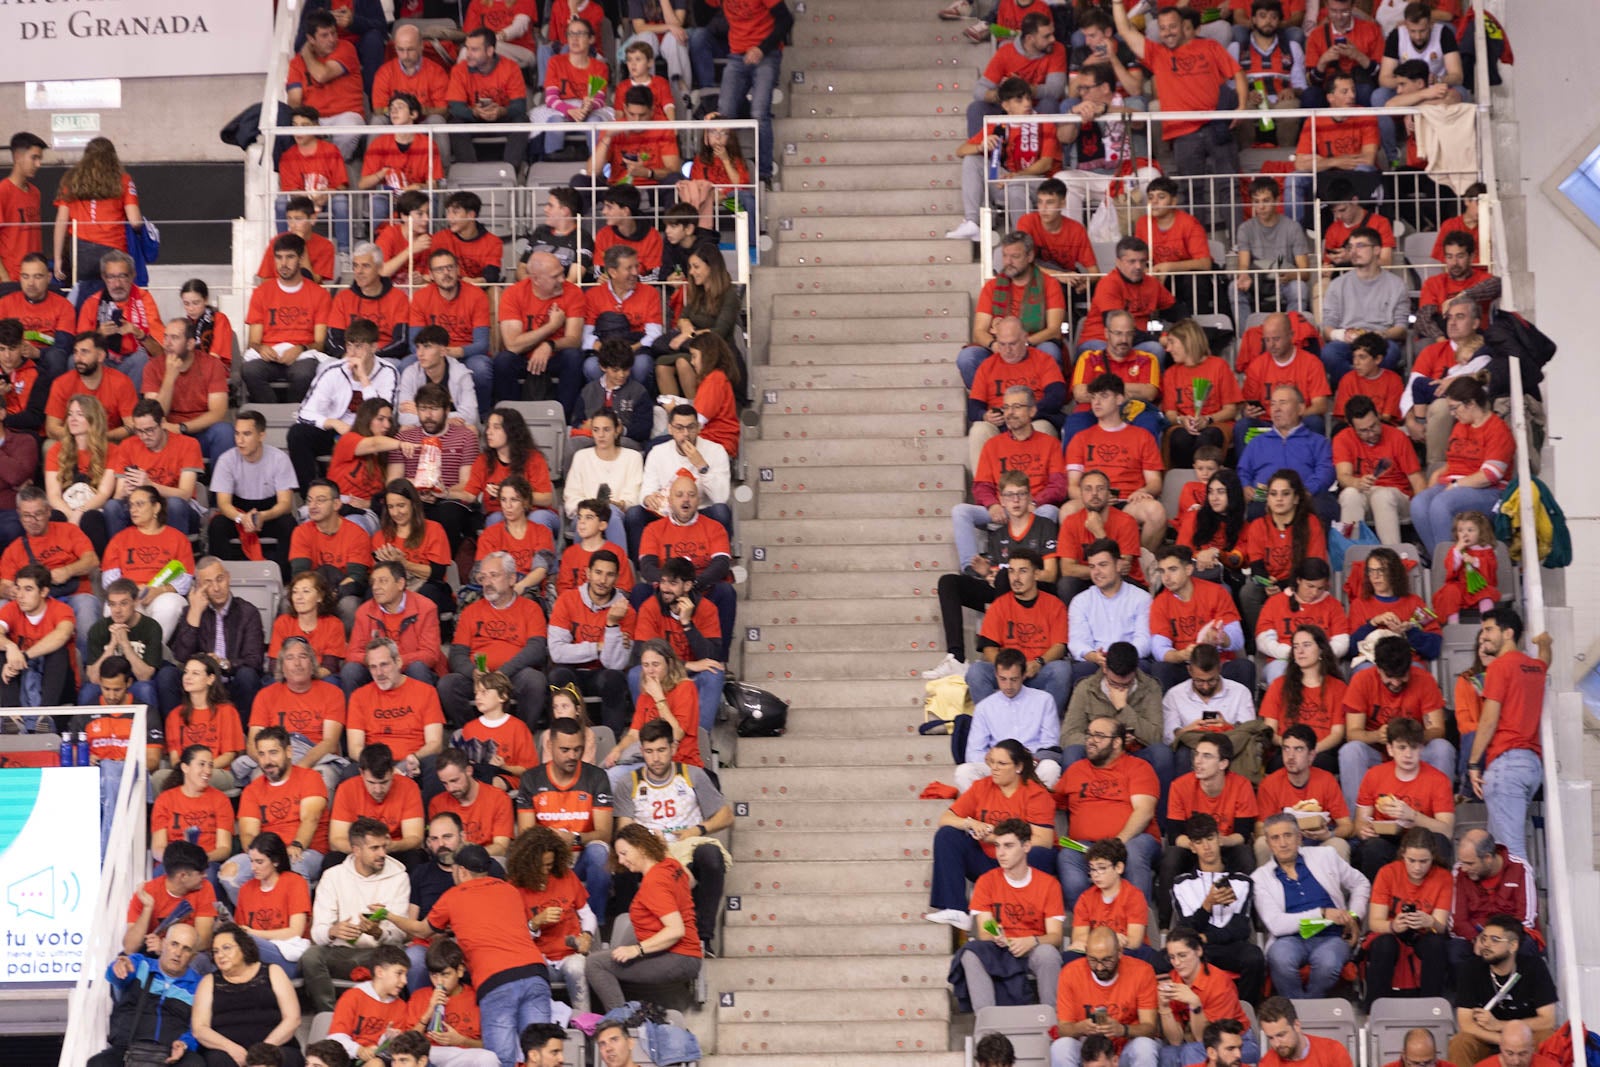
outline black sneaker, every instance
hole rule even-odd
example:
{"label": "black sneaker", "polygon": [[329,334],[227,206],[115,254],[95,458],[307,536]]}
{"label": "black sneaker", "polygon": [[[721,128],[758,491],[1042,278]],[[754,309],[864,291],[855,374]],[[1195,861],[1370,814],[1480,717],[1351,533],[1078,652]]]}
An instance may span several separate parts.
{"label": "black sneaker", "polygon": [[702,940],[703,959],[714,959],[718,958],[712,942],[708,940]]}

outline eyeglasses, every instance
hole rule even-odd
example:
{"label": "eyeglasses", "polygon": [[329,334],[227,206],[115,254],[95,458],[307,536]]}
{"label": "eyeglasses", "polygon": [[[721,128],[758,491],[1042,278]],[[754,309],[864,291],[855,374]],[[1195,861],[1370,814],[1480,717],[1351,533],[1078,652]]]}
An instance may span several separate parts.
{"label": "eyeglasses", "polygon": [[1108,741],[1116,739],[1121,734],[1112,734],[1089,731],[1086,735],[1088,738],[1103,741]]}
{"label": "eyeglasses", "polygon": [[1477,935],[1478,940],[1487,942],[1493,944],[1507,944],[1515,942],[1517,938],[1501,935],[1495,935],[1485,932],[1481,932]]}
{"label": "eyeglasses", "polygon": [[132,275],[124,272],[112,273],[102,272],[102,279],[106,281],[114,280],[123,281],[131,279]]}

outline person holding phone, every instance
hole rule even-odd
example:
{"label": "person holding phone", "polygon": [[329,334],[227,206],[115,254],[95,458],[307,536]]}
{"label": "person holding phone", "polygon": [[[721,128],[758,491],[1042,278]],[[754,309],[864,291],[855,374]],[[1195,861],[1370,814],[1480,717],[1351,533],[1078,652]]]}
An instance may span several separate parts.
{"label": "person holding phone", "polygon": [[1216,818],[1204,812],[1197,812],[1181,823],[1194,851],[1195,867],[1176,878],[1169,891],[1174,925],[1193,931],[1203,939],[1205,962],[1233,973],[1238,998],[1254,1003],[1259,997],[1265,970],[1264,954],[1254,941],[1253,914],[1253,885],[1246,869],[1227,866]]}
{"label": "person holding phone", "polygon": [[1380,868],[1374,881],[1367,919],[1369,932],[1363,946],[1367,956],[1367,992],[1362,1009],[1370,1011],[1372,1000],[1394,988],[1394,975],[1402,954],[1410,952],[1417,964],[1417,992],[1424,997],[1444,996],[1449,970],[1448,953],[1452,882],[1448,869],[1437,864],[1434,852],[1434,835],[1424,826],[1412,826],[1399,837],[1398,858]]}
{"label": "person holding phone", "polygon": [[1405,432],[1385,422],[1370,397],[1358,394],[1348,399],[1344,412],[1349,425],[1333,437],[1332,451],[1338,495],[1340,530],[1348,536],[1354,533],[1354,523],[1370,518],[1380,541],[1388,545],[1401,544],[1400,524],[1409,519],[1411,500],[1426,487],[1416,452]]}
{"label": "person holding phone", "polygon": [[1098,1035],[1109,1039],[1116,1050],[1118,1067],[1156,1067],[1159,1056],[1157,1033],[1157,984],[1153,967],[1142,960],[1126,956],[1117,934],[1108,927],[1096,927],[1087,934],[1085,957],[1064,966],[1060,976],[1056,1001],[1059,1037],[1050,1045],[1051,1067],[1081,1067],[1085,1039]]}

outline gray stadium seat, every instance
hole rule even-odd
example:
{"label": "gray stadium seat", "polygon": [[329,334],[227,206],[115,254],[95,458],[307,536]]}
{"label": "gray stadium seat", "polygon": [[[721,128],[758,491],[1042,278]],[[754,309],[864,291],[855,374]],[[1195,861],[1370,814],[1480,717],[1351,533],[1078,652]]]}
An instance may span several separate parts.
{"label": "gray stadium seat", "polygon": [[268,422],[264,437],[265,443],[281,449],[287,449],[287,433],[289,428],[295,424],[300,406],[299,404],[247,404],[247,410],[253,410],[260,413]]}
{"label": "gray stadium seat", "polygon": [[312,1020],[306,1044],[313,1044],[319,1041],[326,1039],[329,1033],[334,1014],[333,1012],[321,1012],[316,1014]]}
{"label": "gray stadium seat", "polygon": [[1349,1001],[1339,998],[1293,1000],[1303,1032],[1339,1041],[1345,1045],[1353,1062],[1360,1062],[1360,1029],[1355,1008]]}
{"label": "gray stadium seat", "polygon": [[981,1010],[976,1015],[973,1033],[974,1042],[989,1033],[1001,1033],[1012,1043],[1018,1067],[1048,1064],[1050,1040],[1048,1030],[1057,1023],[1054,1006],[1025,1005],[1021,1006],[995,1006]]}
{"label": "gray stadium seat", "polygon": [[1438,236],[1437,231],[1422,231],[1407,234],[1399,242],[1406,261],[1424,279],[1429,275],[1443,270],[1442,264],[1432,258],[1432,248]]}
{"label": "gray stadium seat", "polygon": [[479,222],[487,229],[503,236],[510,233],[514,214],[514,203],[516,196],[516,172],[511,165],[502,161],[484,161],[480,162],[457,162],[450,166],[445,184],[447,189],[470,189],[478,193],[484,203]]}
{"label": "gray stadium seat", "polygon": [[1163,482],[1161,502],[1168,516],[1176,519],[1178,513],[1179,497],[1185,485],[1196,480],[1194,468],[1174,468],[1167,472]]}
{"label": "gray stadium seat", "polygon": [[1259,1048],[1264,1044],[1261,1037],[1259,1021],[1254,1007],[1248,1002],[1240,1000],[1240,1006],[1247,1018],[1249,1032],[1255,1036]]}
{"label": "gray stadium seat", "polygon": [[564,474],[568,452],[567,447],[568,433],[564,411],[560,403],[554,400],[538,401],[509,401],[501,403],[519,412],[527,423],[536,444],[545,455],[553,475]]}
{"label": "gray stadium seat", "polygon": [[575,1029],[567,1029],[564,1043],[563,1056],[564,1062],[575,1065],[583,1065],[589,1062],[587,1037],[582,1031]]}
{"label": "gray stadium seat", "polygon": [[264,634],[270,635],[274,620],[280,611],[283,593],[281,573],[276,562],[268,561],[222,561],[229,575],[233,595],[253,604],[261,614]]}
{"label": "gray stadium seat", "polygon": [[1453,1011],[1449,1001],[1443,998],[1410,998],[1386,997],[1375,1000],[1370,1008],[1367,1025],[1368,1067],[1380,1067],[1400,1058],[1405,1035],[1409,1030],[1418,1028],[1430,1030],[1441,1059],[1456,1029]]}
{"label": "gray stadium seat", "polygon": [[1427,602],[1431,602],[1432,586],[1427,568],[1422,566],[1420,554],[1414,545],[1408,544],[1385,546],[1367,544],[1349,546],[1341,563],[1341,577],[1337,593],[1343,601],[1344,582],[1351,572],[1351,567],[1362,563],[1375,547],[1390,547],[1406,562],[1413,564],[1410,570],[1412,592]]}

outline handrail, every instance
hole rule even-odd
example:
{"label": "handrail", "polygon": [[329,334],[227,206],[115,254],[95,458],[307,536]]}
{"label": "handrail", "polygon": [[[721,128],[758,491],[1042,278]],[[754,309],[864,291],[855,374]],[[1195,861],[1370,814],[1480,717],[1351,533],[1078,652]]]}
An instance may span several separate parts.
{"label": "handrail", "polygon": [[[58,1067],[79,1067],[104,1048],[112,1003],[104,975],[107,964],[120,952],[127,904],[148,868],[146,795],[147,791],[146,754],[148,706],[132,705],[132,723],[107,846],[108,852],[103,861],[97,901],[79,975],[68,998],[68,1023]],[[54,709],[58,715],[102,713],[104,708],[84,707]]]}

